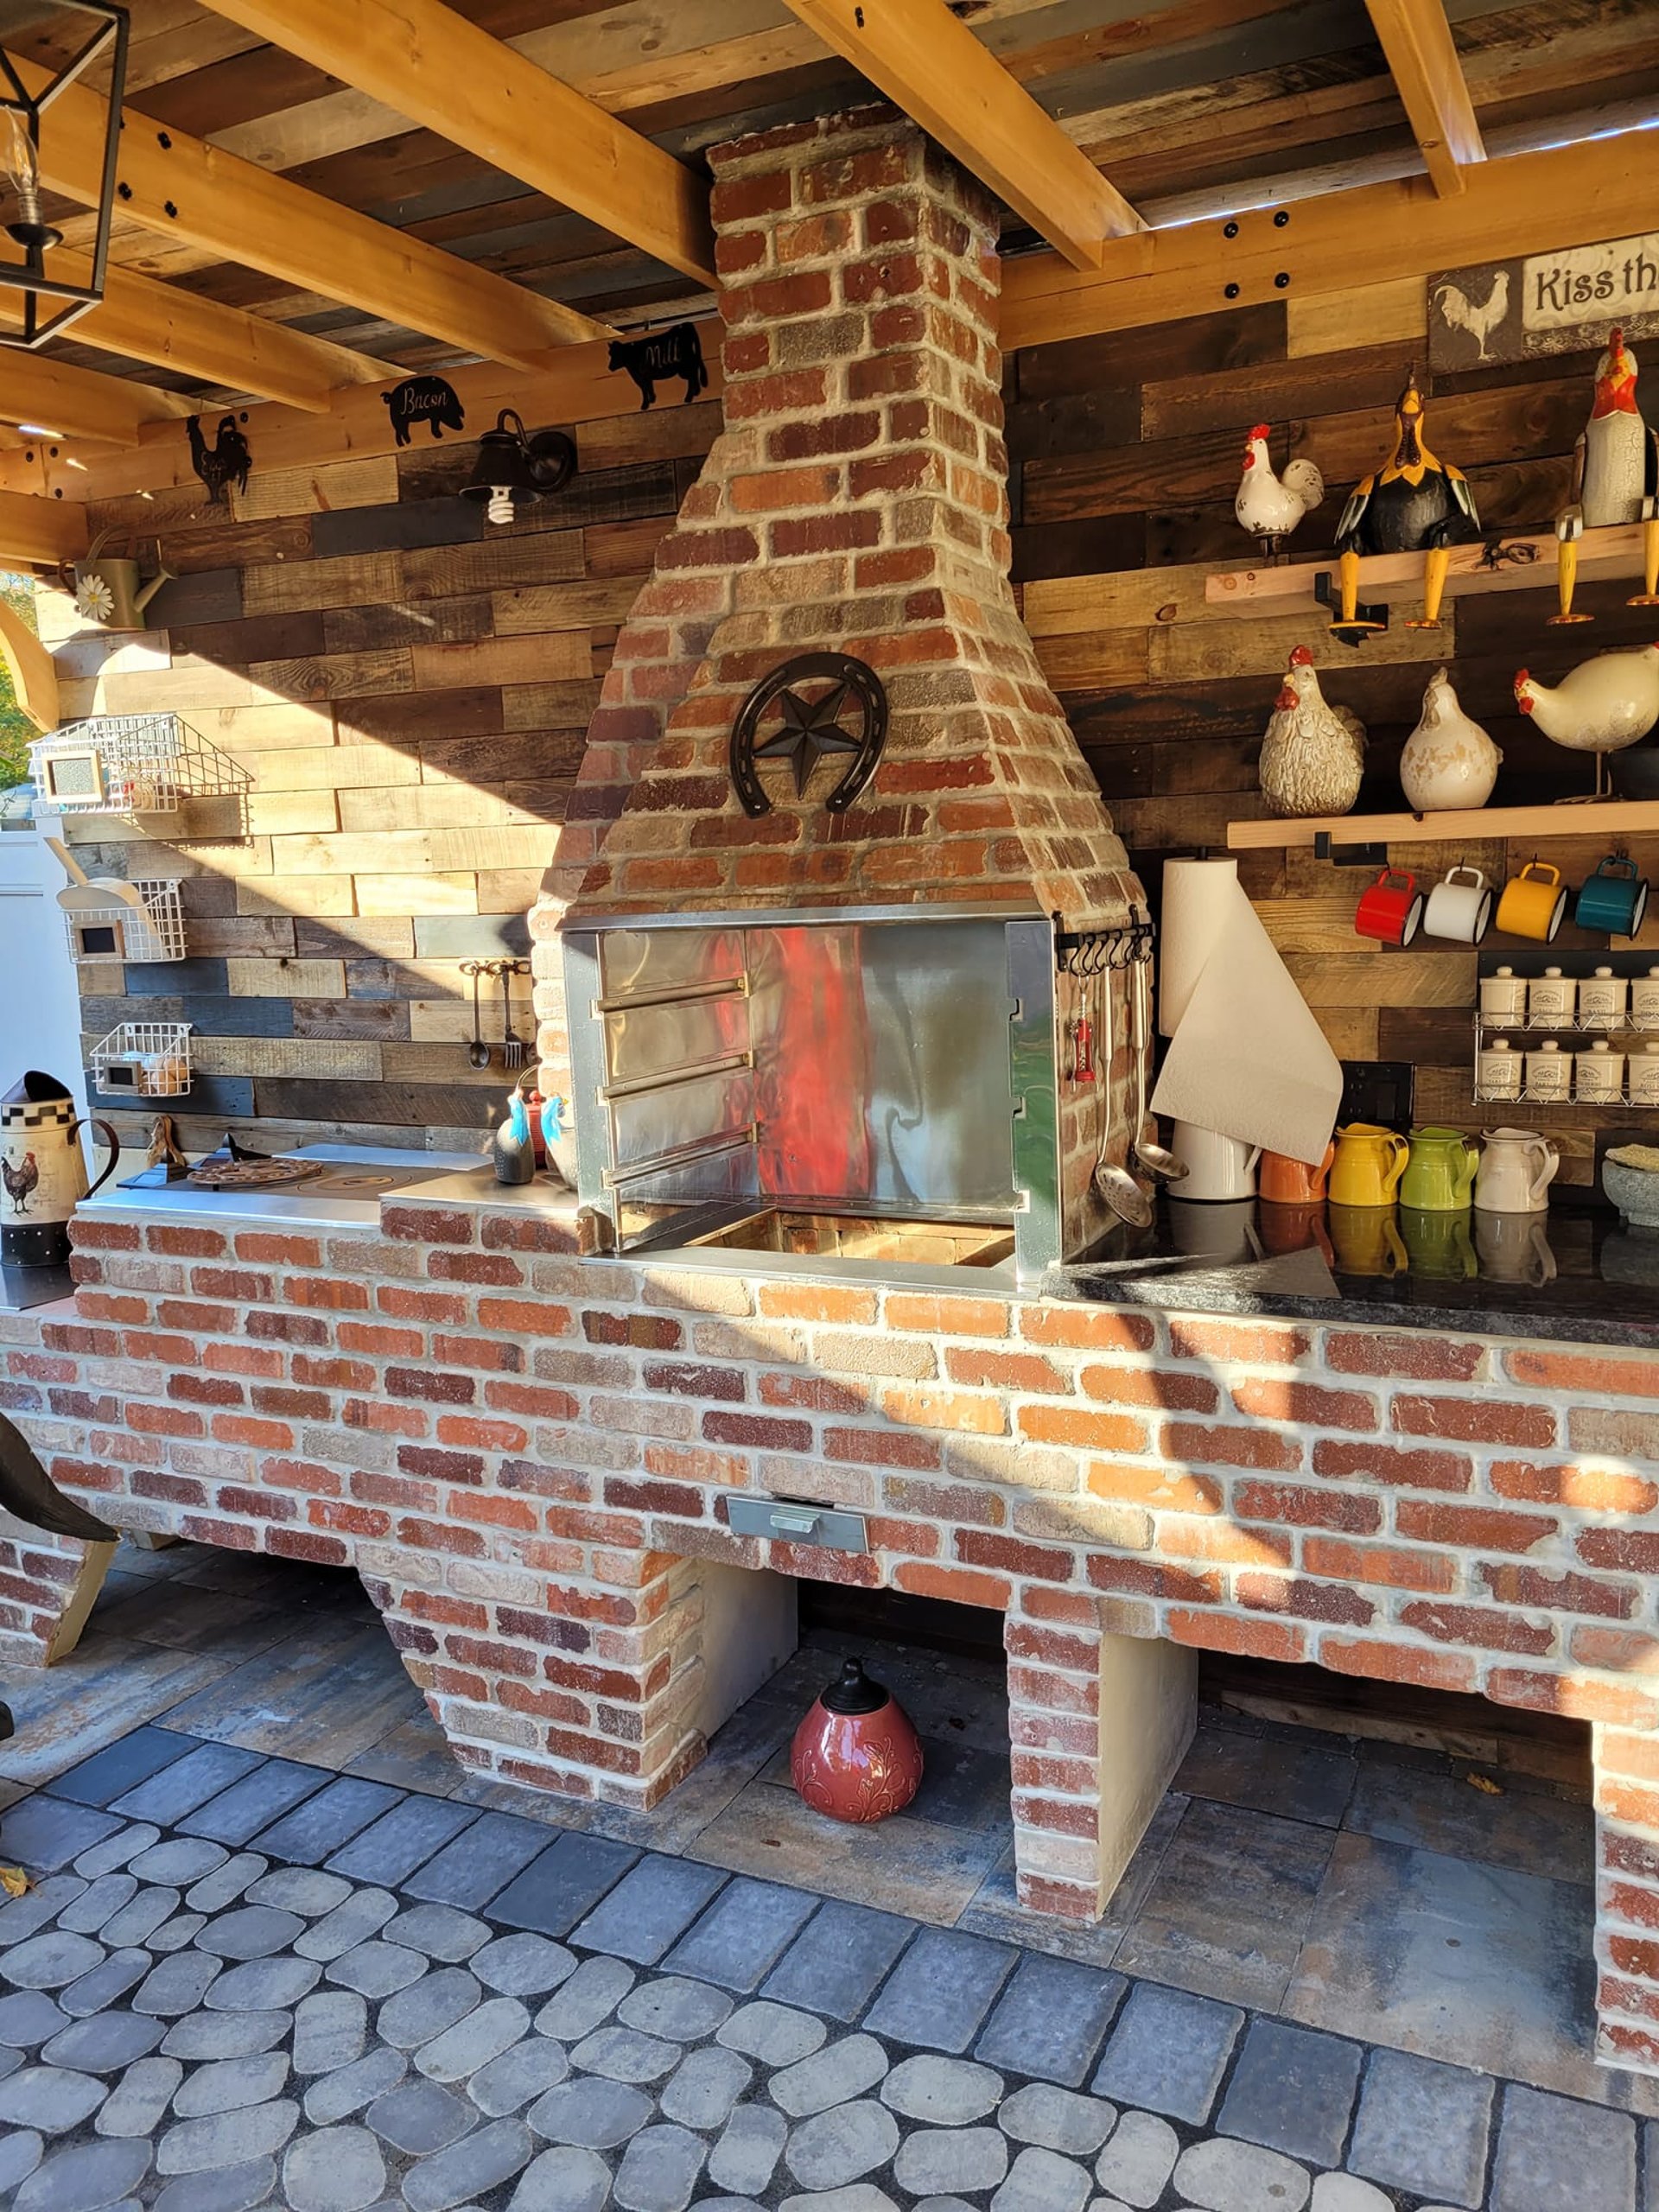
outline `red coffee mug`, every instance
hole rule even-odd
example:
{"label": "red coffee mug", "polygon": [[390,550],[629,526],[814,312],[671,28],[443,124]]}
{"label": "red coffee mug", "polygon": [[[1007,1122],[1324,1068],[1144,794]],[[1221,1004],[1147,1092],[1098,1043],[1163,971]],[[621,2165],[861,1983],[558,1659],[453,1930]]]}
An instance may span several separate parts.
{"label": "red coffee mug", "polygon": [[1380,943],[1403,947],[1412,943],[1420,927],[1425,903],[1423,895],[1418,891],[1414,874],[1383,868],[1359,899],[1355,916],[1355,931]]}

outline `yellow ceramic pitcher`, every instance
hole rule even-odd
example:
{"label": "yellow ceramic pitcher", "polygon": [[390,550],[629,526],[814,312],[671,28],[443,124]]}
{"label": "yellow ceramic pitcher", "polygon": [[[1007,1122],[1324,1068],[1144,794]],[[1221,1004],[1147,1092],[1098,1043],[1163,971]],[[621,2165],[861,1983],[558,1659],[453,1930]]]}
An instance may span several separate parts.
{"label": "yellow ceramic pitcher", "polygon": [[1353,1122],[1338,1129],[1335,1159],[1329,1179],[1328,1194],[1332,1205],[1355,1207],[1384,1206],[1393,1205],[1410,1154],[1407,1141],[1395,1131],[1376,1125]]}

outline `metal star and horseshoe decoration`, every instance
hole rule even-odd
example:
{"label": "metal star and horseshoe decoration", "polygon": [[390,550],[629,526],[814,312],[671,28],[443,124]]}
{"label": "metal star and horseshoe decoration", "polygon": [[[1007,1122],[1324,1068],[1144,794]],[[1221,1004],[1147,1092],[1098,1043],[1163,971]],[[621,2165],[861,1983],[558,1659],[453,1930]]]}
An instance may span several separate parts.
{"label": "metal star and horseshoe decoration", "polygon": [[[874,773],[887,734],[889,704],[880,679],[866,664],[843,653],[819,652],[796,656],[771,672],[745,698],[734,721],[729,748],[730,776],[734,791],[746,815],[757,819],[772,810],[759,773],[760,763],[786,760],[791,766],[796,798],[803,798],[819,760],[844,755],[850,762],[824,803],[830,812],[844,812],[855,800]],[[772,734],[761,735],[771,719],[778,724]]]}

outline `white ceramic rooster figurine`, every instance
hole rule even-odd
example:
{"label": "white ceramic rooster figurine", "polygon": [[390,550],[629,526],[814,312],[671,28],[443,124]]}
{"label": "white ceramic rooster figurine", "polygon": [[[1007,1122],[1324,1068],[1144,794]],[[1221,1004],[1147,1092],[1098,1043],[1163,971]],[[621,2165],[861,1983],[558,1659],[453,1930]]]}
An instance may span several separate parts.
{"label": "white ceramic rooster figurine", "polygon": [[1548,738],[1567,749],[1592,753],[1596,758],[1596,797],[1605,791],[1605,756],[1638,743],[1659,721],[1659,644],[1643,647],[1601,654],[1579,665],[1554,687],[1536,683],[1524,669],[1517,672],[1514,688],[1520,711],[1532,717]]}
{"label": "white ceramic rooster figurine", "polygon": [[[1592,618],[1573,612],[1579,541],[1582,530],[1653,518],[1659,485],[1659,440],[1643,420],[1637,397],[1637,360],[1624,343],[1623,330],[1614,327],[1599,362],[1592,413],[1575,448],[1573,499],[1557,520],[1559,611],[1551,625],[1585,622]],[[1632,603],[1653,603],[1647,596]]]}
{"label": "white ceramic rooster figurine", "polygon": [[1366,737],[1363,727],[1348,708],[1331,705],[1324,698],[1309,647],[1294,648],[1266,732],[1258,765],[1258,780],[1270,813],[1282,817],[1317,817],[1345,813],[1354,806],[1361,785]]}
{"label": "white ceramic rooster figurine", "polygon": [[1241,526],[1255,537],[1265,555],[1276,556],[1284,540],[1325,496],[1324,480],[1317,466],[1308,459],[1290,459],[1281,477],[1274,474],[1268,454],[1268,425],[1258,423],[1251,429],[1243,459],[1243,474],[1236,500],[1236,516]]}

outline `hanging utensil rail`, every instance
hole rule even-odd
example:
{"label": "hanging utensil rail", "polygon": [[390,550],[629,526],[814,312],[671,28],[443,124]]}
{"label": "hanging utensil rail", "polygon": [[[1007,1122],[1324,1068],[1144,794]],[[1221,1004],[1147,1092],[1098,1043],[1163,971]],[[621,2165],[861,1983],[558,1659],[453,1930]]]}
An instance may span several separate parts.
{"label": "hanging utensil rail", "polygon": [[1058,972],[1075,976],[1091,976],[1152,961],[1156,933],[1150,919],[1108,929],[1067,932],[1059,928],[1060,917],[1056,913],[1053,944]]}

